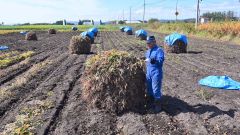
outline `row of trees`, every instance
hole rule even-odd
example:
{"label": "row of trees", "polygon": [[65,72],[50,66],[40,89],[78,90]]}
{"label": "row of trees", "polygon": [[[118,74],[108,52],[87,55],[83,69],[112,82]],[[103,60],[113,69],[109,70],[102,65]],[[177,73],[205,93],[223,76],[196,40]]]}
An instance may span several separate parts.
{"label": "row of trees", "polygon": [[238,18],[236,14],[232,11],[227,11],[227,12],[225,11],[223,12],[211,12],[203,13],[202,17],[205,17],[213,20],[214,21],[218,21],[233,20],[238,20]]}
{"label": "row of trees", "polygon": [[[76,25],[74,24],[83,25],[85,23],[92,24],[93,25],[96,23],[92,20],[79,20],[79,21],[75,23],[76,22],[68,22],[65,20],[58,20],[60,21],[56,21],[55,23],[36,23],[32,24],[28,23],[18,24],[19,25],[64,25],[62,24],[69,25]],[[100,25],[103,25],[103,23],[100,19]]]}

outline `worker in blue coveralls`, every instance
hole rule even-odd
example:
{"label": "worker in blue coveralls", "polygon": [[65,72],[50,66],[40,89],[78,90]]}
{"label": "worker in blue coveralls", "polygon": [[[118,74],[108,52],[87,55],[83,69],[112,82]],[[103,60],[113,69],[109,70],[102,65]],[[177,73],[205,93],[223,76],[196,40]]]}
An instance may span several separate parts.
{"label": "worker in blue coveralls", "polygon": [[147,94],[152,100],[153,98],[151,105],[151,110],[152,110],[156,113],[160,112],[161,110],[161,106],[160,101],[162,94],[161,90],[163,74],[163,70],[162,70],[164,59],[164,54],[163,50],[159,47],[157,46],[156,41],[154,36],[150,36],[148,37],[147,38],[147,47],[148,49],[145,55],[146,59],[146,64],[147,72],[146,76],[147,82]]}

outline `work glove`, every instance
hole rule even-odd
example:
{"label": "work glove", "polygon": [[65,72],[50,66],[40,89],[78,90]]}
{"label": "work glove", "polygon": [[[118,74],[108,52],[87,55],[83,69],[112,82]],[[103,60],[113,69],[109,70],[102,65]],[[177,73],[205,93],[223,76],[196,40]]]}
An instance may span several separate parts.
{"label": "work glove", "polygon": [[152,64],[156,64],[156,60],[153,58],[154,59],[150,59],[150,63]]}

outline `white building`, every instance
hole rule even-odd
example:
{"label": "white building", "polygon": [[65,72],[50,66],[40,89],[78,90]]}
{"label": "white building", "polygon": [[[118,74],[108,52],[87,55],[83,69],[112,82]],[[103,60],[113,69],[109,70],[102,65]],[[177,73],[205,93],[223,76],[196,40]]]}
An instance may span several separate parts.
{"label": "white building", "polygon": [[201,24],[207,23],[211,20],[210,19],[205,17],[201,17],[200,20]]}
{"label": "white building", "polygon": [[135,23],[133,24],[137,23],[138,24],[142,22],[138,20],[133,20],[131,21],[127,20],[126,23],[128,24]]}

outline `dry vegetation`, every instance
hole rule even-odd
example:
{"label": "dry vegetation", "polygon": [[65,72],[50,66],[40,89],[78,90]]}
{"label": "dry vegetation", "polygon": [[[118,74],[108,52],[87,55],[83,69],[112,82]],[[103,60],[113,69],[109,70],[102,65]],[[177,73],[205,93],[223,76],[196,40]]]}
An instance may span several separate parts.
{"label": "dry vegetation", "polygon": [[0,55],[0,69],[5,68],[16,63],[28,58],[34,55],[34,52],[32,51],[28,51],[21,54],[19,53],[21,52],[16,51],[12,51],[14,52],[11,52]]}
{"label": "dry vegetation", "polygon": [[227,34],[235,36],[239,36],[240,38],[240,22],[226,22],[222,23],[211,23],[203,24],[199,26],[199,30],[202,30],[207,31],[212,34],[217,34],[221,36],[225,36]]}
{"label": "dry vegetation", "polygon": [[15,117],[15,121],[6,125],[3,132],[1,133],[0,134],[3,135],[33,135],[37,127],[41,126],[43,122],[40,118],[46,110],[53,107],[54,106],[52,102],[48,101],[33,100],[33,101],[28,102],[26,106],[20,110],[19,114]]}
{"label": "dry vegetation", "polygon": [[96,107],[101,109],[105,109],[119,113],[126,110],[132,110],[136,109],[144,104],[145,86],[145,75],[143,70],[144,68],[143,62],[138,60],[137,58],[130,54],[126,52],[118,51],[114,50],[110,50],[102,53],[91,58],[86,62],[86,69],[84,73],[84,78],[82,79],[83,85],[83,99],[87,101],[90,107]]}
{"label": "dry vegetation", "polygon": [[11,90],[15,89],[24,85],[35,76],[48,65],[52,63],[52,62],[47,60],[45,61],[44,61],[35,65],[28,70],[24,75],[16,77],[13,82],[14,83],[8,84],[10,85],[0,87],[0,101],[2,101],[9,97],[10,96],[14,96],[11,92]]}
{"label": "dry vegetation", "polygon": [[70,41],[69,50],[71,54],[89,54],[91,50],[91,42],[89,38],[87,37],[84,38],[80,36],[73,36],[71,40]]}

